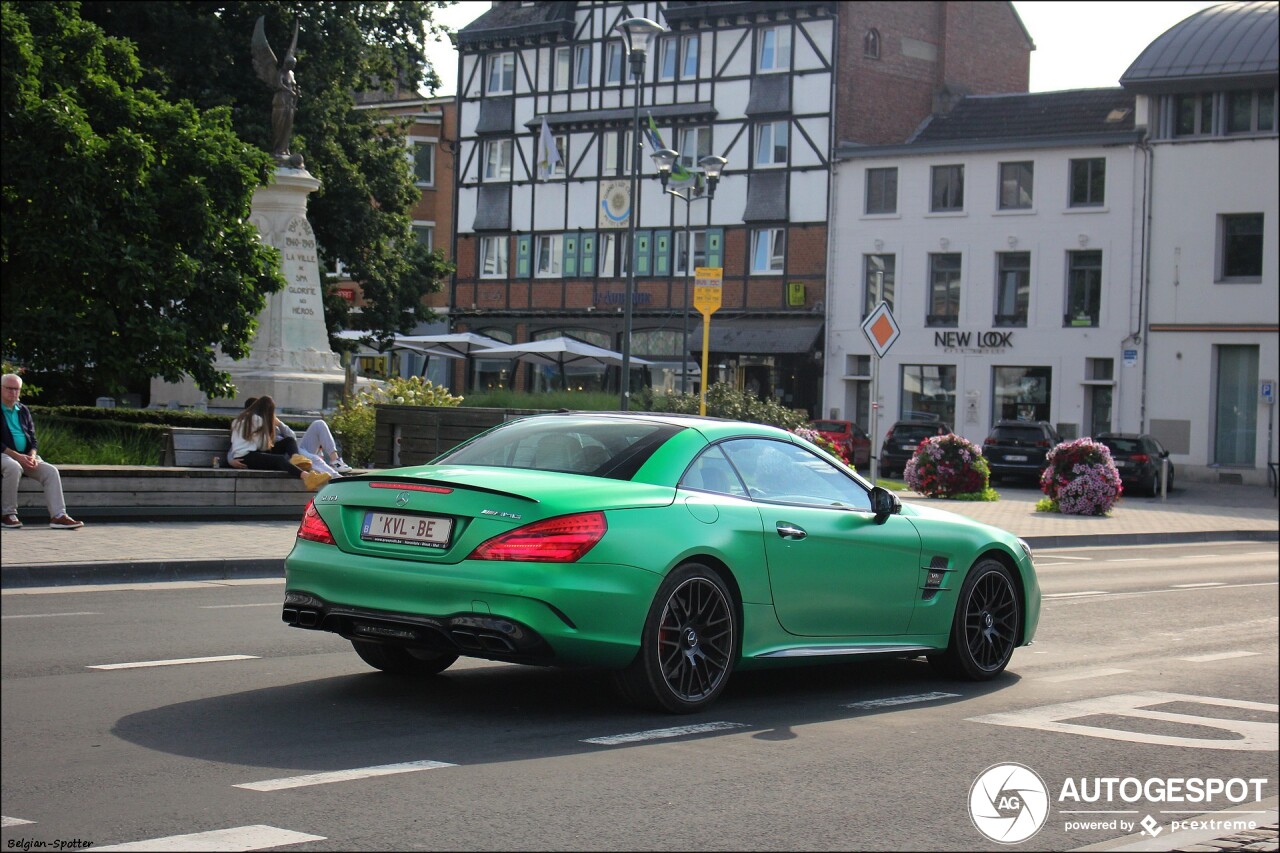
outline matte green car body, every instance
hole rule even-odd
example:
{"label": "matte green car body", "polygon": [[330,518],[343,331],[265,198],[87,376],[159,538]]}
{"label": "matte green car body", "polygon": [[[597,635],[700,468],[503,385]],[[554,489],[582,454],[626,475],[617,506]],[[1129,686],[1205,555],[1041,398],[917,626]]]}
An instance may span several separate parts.
{"label": "matte green car body", "polygon": [[[990,557],[1009,569],[1022,603],[1020,646],[1033,640],[1040,608],[1040,592],[1029,554],[1013,535],[950,513],[908,505],[886,518],[855,510],[782,504],[676,487],[695,456],[713,442],[742,437],[788,441],[839,464],[803,439],[770,427],[710,419],[656,417],[683,427],[657,449],[628,480],[526,469],[430,464],[334,480],[319,493],[313,506],[332,535],[333,545],[299,538],[286,561],[286,615],[320,605],[331,611],[413,618],[446,631],[471,624],[494,625],[537,637],[516,650],[482,646],[459,654],[535,664],[625,667],[636,658],[645,624],[664,578],[690,561],[716,569],[730,588],[741,626],[737,668],[840,658],[851,654],[919,654],[948,648],[958,595],[969,569]],[[476,547],[496,536],[540,520],[601,510],[609,528],[601,540],[577,561],[552,563],[468,559]],[[438,549],[360,540],[364,513],[373,509],[447,516],[456,524],[447,547]],[[772,534],[783,523],[803,524],[810,535],[797,543]]]}

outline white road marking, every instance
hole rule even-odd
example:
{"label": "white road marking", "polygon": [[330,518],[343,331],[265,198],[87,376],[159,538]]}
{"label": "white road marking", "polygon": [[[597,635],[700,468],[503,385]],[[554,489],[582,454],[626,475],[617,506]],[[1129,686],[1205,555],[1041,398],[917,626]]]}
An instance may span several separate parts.
{"label": "white road marking", "polygon": [[1062,562],[1042,562],[1039,560],[1035,560],[1035,566],[1037,569],[1070,565],[1074,565],[1074,563]]}
{"label": "white road marking", "polygon": [[[1275,704],[1152,691],[1098,697],[1091,699],[968,718],[971,722],[1077,734],[1106,739],[1158,745],[1237,751],[1277,751],[1280,747],[1280,730],[1275,723],[1197,716],[1190,714],[1148,710],[1149,707],[1178,702],[1275,713],[1280,707]],[[1225,733],[1221,738],[1185,737],[1068,722],[1073,719],[1098,715],[1117,716],[1214,728]]]}
{"label": "white road marking", "polygon": [[1225,586],[1225,582],[1202,582],[1200,583],[1176,584],[1171,585],[1172,588],[1179,589],[1206,588],[1205,587]]}
{"label": "white road marking", "polygon": [[1060,675],[1040,677],[1036,680],[1055,683],[1104,677],[1132,672],[1132,670],[1117,668],[1099,668],[1096,669],[1072,672]]}
{"label": "white road marking", "polygon": [[200,609],[225,609],[236,608],[259,607],[266,607],[270,606],[281,607],[283,602],[274,601],[274,602],[239,604],[217,605],[212,605],[200,606]]}
{"label": "white road marking", "polygon": [[1277,586],[1279,582],[1266,582],[1230,584],[1223,584],[1212,588],[1198,587],[1190,589],[1174,588],[1139,590],[1129,592],[1083,593],[1050,594],[1041,597],[1046,598],[1070,596],[1087,598],[1091,596],[1096,598],[1102,595],[1113,597],[1133,597],[1146,595],[1170,593],[1178,593],[1192,591],[1217,591],[1231,589],[1271,586]]}
{"label": "white road marking", "polygon": [[1105,560],[1105,562],[1110,563],[1144,562],[1149,561],[1152,559],[1143,557],[1141,558],[1118,558]]}
{"label": "white road marking", "polygon": [[75,616],[104,615],[99,612],[64,612],[61,613],[23,614],[8,615],[0,616],[0,619],[12,619],[41,618],[67,616]]}
{"label": "white road marking", "polygon": [[1182,554],[1180,555],[1176,555],[1176,558],[1187,559],[1221,558],[1225,555],[1217,554]]}
{"label": "white road marking", "polygon": [[1084,596],[1104,595],[1109,594],[1109,591],[1082,591],[1078,592],[1074,592],[1047,594],[1042,595],[1042,598],[1048,599],[1053,598],[1079,597]]}
{"label": "white road marking", "polygon": [[958,698],[961,694],[942,692],[931,692],[922,694],[909,695],[873,700],[868,700],[845,704],[841,707],[852,709],[873,709],[929,701],[946,698]]}
{"label": "white road marking", "polygon": [[416,761],[344,770],[273,779],[257,782],[237,784],[232,787],[264,792],[334,783],[369,778],[457,766],[449,763],[427,760]]}
{"label": "white road marking", "polygon": [[34,824],[36,822],[32,821],[8,816],[0,816],[0,827],[9,827],[13,826]]}
{"label": "white road marking", "polygon": [[94,851],[151,851],[162,850],[183,853],[190,851],[250,851],[309,842],[326,840],[325,837],[286,830],[264,825],[250,825],[206,832],[178,835],[108,846],[93,846]]}
{"label": "white road marking", "polygon": [[1057,560],[1074,561],[1093,561],[1094,557],[1088,557],[1074,556],[1063,554],[1055,554],[1051,555]]}
{"label": "white road marking", "polygon": [[208,657],[134,662],[87,666],[86,668],[100,670],[110,670],[155,667],[217,662],[257,659],[256,655],[227,655]]}
{"label": "white road marking", "polygon": [[602,737],[584,739],[580,742],[602,745],[614,745],[677,737],[688,735],[746,727],[746,724],[733,722],[713,722],[709,723],[659,729]]}
{"label": "white road marking", "polygon": [[1261,653],[1251,651],[1233,651],[1180,658],[1181,660],[1200,663],[1252,656],[1255,656]]}

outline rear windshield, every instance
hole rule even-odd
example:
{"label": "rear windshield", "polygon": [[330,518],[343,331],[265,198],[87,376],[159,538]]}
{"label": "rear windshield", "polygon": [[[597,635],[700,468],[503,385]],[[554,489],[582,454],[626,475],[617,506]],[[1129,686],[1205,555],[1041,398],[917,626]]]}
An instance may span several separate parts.
{"label": "rear windshield", "polygon": [[918,442],[922,440],[939,434],[939,426],[915,425],[901,425],[894,428],[893,435],[893,440],[914,441]]}
{"label": "rear windshield", "polygon": [[811,425],[812,429],[823,432],[848,433],[851,425],[847,422],[835,421],[814,421]]}
{"label": "rear windshield", "polygon": [[434,464],[458,464],[566,472],[616,479],[630,479],[656,449],[683,428],[663,423],[614,419],[592,419],[565,417],[544,418],[535,416],[505,424],[434,460]]}
{"label": "rear windshield", "polygon": [[1106,438],[1101,440],[1101,443],[1108,447],[1113,453],[1130,454],[1134,454],[1141,451],[1141,445],[1140,441],[1133,439]]}
{"label": "rear windshield", "polygon": [[996,427],[993,432],[993,438],[998,440],[1031,442],[1035,442],[1045,439],[1045,434],[1040,428],[1036,427],[1006,426],[1004,427]]}

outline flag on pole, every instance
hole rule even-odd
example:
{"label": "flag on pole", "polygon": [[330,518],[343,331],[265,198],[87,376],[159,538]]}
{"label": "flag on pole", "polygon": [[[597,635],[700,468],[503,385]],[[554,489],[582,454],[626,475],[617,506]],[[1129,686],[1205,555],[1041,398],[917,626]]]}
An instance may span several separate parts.
{"label": "flag on pole", "polygon": [[551,133],[545,115],[542,120],[538,146],[538,154],[537,161],[539,169],[539,177],[546,179],[550,178],[554,173],[555,167],[562,163],[554,138]]}
{"label": "flag on pole", "polygon": [[[648,126],[644,131],[653,152],[667,147],[662,139],[651,113],[648,113]],[[669,182],[675,184],[682,184],[693,180],[693,176],[678,160],[673,164]]]}

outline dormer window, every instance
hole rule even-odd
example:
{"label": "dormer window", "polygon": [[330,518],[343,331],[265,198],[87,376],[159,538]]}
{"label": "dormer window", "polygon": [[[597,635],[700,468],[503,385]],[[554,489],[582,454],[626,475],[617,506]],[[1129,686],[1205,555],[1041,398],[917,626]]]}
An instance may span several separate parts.
{"label": "dormer window", "polygon": [[866,58],[879,60],[880,56],[880,35],[877,30],[873,28],[867,31],[864,37],[864,55]]}

